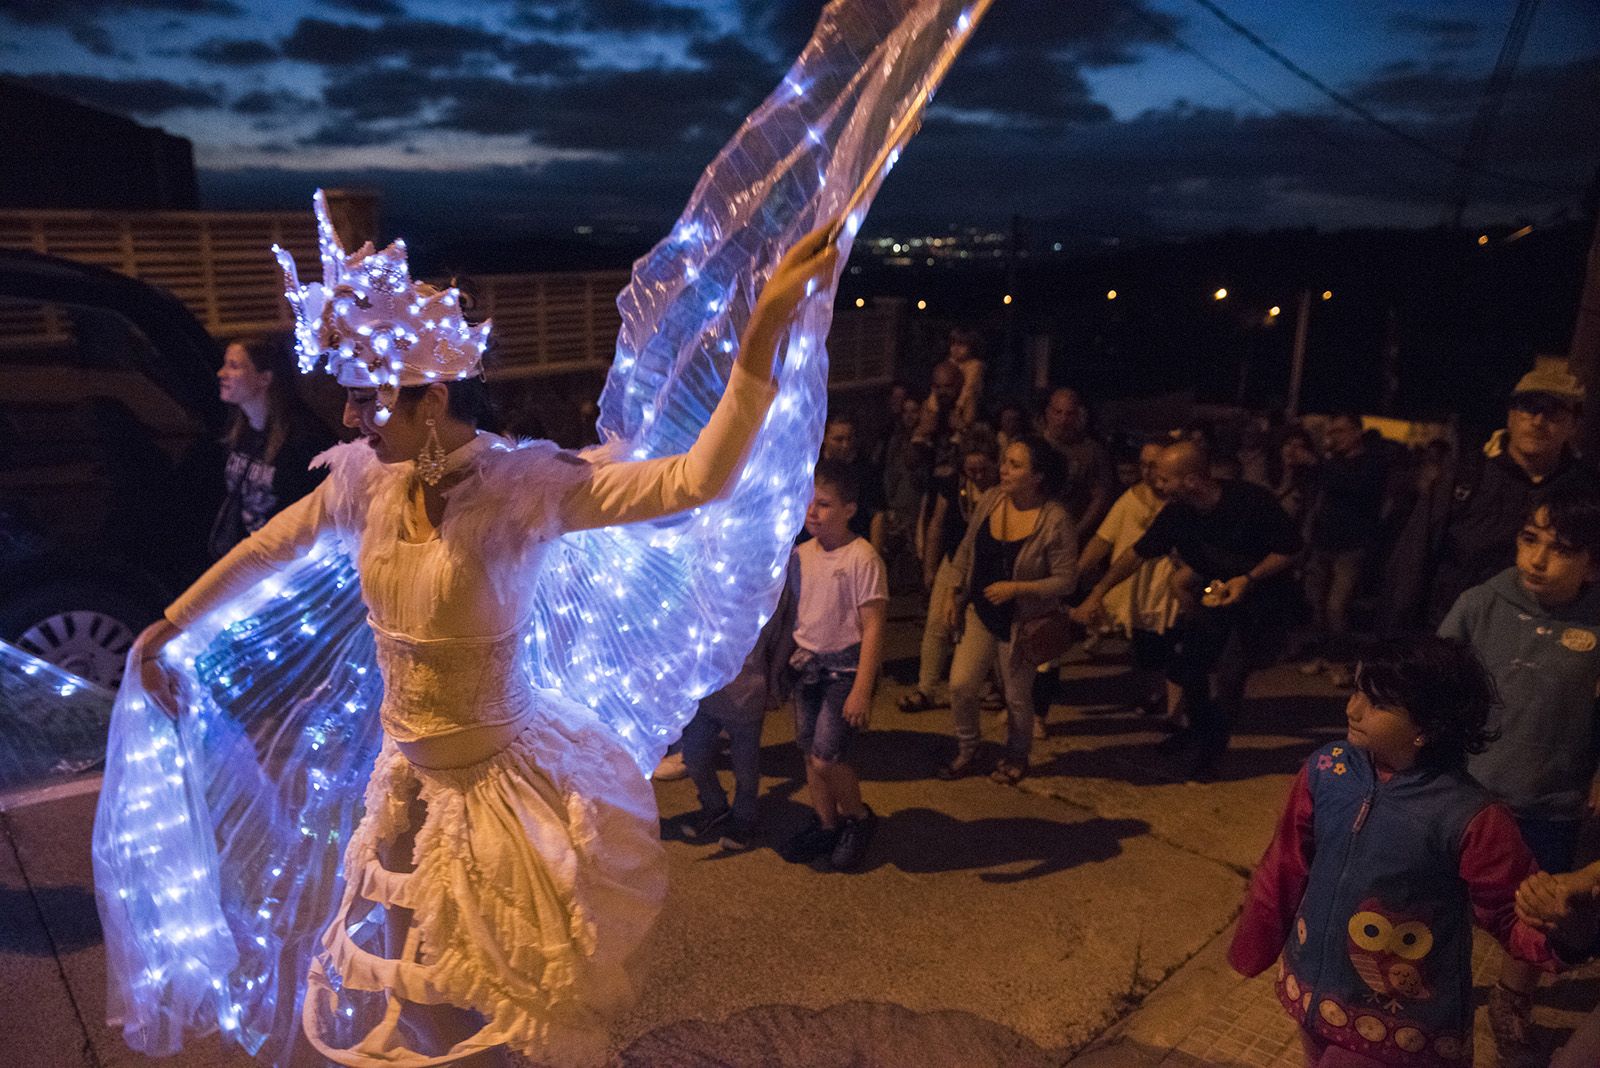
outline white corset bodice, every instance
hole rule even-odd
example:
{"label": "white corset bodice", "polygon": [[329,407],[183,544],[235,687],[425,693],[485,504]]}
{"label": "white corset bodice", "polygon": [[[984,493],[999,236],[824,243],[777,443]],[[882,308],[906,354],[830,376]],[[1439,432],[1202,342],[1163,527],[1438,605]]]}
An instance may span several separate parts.
{"label": "white corset bodice", "polygon": [[486,638],[444,638],[420,640],[391,633],[372,622],[377,662],[385,684],[380,717],[385,732],[397,742],[412,742],[476,728],[501,725],[518,720],[533,704],[533,688],[522,662],[526,652],[521,628],[499,636]]}

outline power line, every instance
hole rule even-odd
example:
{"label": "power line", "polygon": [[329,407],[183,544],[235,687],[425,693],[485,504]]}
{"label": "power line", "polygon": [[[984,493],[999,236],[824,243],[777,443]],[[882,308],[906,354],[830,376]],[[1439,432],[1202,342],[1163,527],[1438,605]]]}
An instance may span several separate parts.
{"label": "power line", "polygon": [[1350,156],[1359,164],[1369,170],[1382,175],[1419,197],[1428,197],[1434,195],[1431,189],[1374,161],[1370,154],[1361,154],[1355,144],[1330,134],[1310,117],[1278,104],[1181,37],[1164,23],[1136,7],[1135,14],[1163,34],[1169,44],[1188,55],[1277,116],[1293,123],[1318,140]]}
{"label": "power line", "polygon": [[[1518,7],[1487,83],[1461,156],[1464,162],[1474,161],[1484,150],[1519,60],[1539,0],[1519,0]],[[1451,183],[1447,219],[1457,230],[1461,227],[1463,216],[1470,200],[1471,172],[1464,166],[1457,169]]]}
{"label": "power line", "polygon": [[1567,195],[1579,195],[1580,190],[1502,172],[1472,164],[1469,160],[1446,151],[1384,119],[1356,101],[1323,82],[1227,13],[1211,0],[1193,0],[1232,30],[1293,74],[1356,116],[1422,152],[1454,167],[1504,182],[1539,188]]}

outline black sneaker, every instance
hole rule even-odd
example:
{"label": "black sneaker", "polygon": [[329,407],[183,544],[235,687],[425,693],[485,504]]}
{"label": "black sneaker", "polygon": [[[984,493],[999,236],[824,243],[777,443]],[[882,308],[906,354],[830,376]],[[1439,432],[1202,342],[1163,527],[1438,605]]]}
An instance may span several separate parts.
{"label": "black sneaker", "polygon": [[735,819],[731,819],[722,825],[721,835],[719,843],[722,849],[733,852],[741,852],[750,849],[753,843],[754,828],[753,824]]}
{"label": "black sneaker", "polygon": [[868,805],[862,816],[844,821],[830,856],[831,865],[835,870],[848,871],[858,866],[864,857],[877,823],[877,817]]}
{"label": "black sneaker", "polygon": [[840,834],[839,829],[832,829],[821,826],[819,821],[815,821],[809,827],[788,839],[779,851],[784,860],[793,863],[807,863],[823,856],[830,855],[835,846]]}
{"label": "black sneaker", "polygon": [[705,844],[716,841],[723,831],[724,827],[731,821],[731,809],[726,809],[716,812],[712,812],[702,809],[685,818],[682,825],[684,836],[688,841]]}

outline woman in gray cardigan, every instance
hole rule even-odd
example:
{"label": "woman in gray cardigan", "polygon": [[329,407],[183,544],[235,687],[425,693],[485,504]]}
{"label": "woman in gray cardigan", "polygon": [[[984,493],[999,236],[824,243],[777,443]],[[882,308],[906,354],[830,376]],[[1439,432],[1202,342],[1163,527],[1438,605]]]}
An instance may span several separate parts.
{"label": "woman in gray cardigan", "polygon": [[958,576],[950,622],[959,639],[950,670],[951,702],[958,748],[955,758],[936,772],[941,779],[953,779],[974,772],[980,735],[979,704],[983,680],[998,662],[1008,712],[1007,751],[990,776],[998,782],[1015,783],[1025,776],[1033,734],[1033,678],[1038,665],[1028,661],[1019,647],[1018,636],[1028,621],[1063,610],[1062,600],[1076,584],[1077,543],[1072,518],[1056,498],[1066,478],[1065,459],[1042,438],[1029,436],[1009,444],[1002,458],[999,485],[980,498],[953,561]]}

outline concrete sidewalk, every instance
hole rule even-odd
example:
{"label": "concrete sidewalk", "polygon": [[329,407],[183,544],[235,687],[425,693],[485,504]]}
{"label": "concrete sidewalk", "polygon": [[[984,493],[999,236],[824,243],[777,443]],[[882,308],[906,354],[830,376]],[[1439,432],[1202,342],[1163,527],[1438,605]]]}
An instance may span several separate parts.
{"label": "concrete sidewalk", "polygon": [[[1006,1066],[1298,1065],[1296,1035],[1264,980],[1240,981],[1221,959],[1249,871],[1267,841],[1290,776],[1305,752],[1340,728],[1342,695],[1286,669],[1257,678],[1246,722],[1218,781],[1201,786],[1164,780],[1149,748],[1161,735],[1127,707],[1122,670],[1111,663],[1075,664],[1030,778],[1011,789],[977,777],[947,784],[931,778],[932,767],[949,754],[947,711],[907,715],[893,709],[903,685],[885,685],[858,755],[866,795],[882,821],[863,871],[844,875],[784,863],[770,846],[805,820],[800,763],[786,716],[769,718],[763,754],[763,845],[743,855],[668,841],[671,886],[667,908],[638,959],[639,1002],[613,1029],[614,1064],[633,1066],[791,1065]],[[94,794],[35,799],[0,815],[0,1063],[26,1067],[158,1064],[128,1050],[104,1020],[103,953],[93,906],[87,849]],[[1600,991],[1593,976],[1567,980],[1548,990],[1540,1021],[1567,1025]],[[162,1065],[231,1066],[252,1063],[238,1049],[200,1038]],[[891,655],[902,678],[918,638],[915,620],[902,615],[891,627]],[[697,807],[690,783],[657,784],[661,813],[668,821]],[[1480,1042],[1478,1066],[1494,1064],[1490,1045]],[[985,717],[986,736],[999,739],[1000,720]]]}

